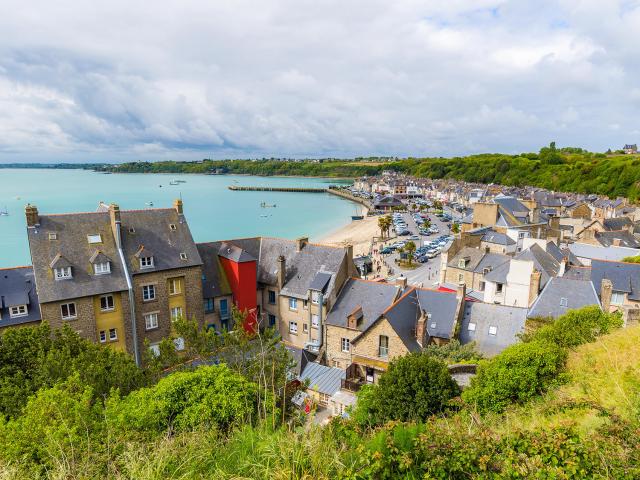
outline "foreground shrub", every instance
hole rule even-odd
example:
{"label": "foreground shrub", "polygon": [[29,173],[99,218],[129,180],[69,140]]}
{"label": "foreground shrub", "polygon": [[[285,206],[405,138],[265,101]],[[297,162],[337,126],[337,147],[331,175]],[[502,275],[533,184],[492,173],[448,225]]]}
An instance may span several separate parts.
{"label": "foreground shrub", "polygon": [[472,379],[470,388],[463,392],[462,397],[465,402],[475,405],[480,411],[489,411],[500,412],[513,402],[522,403],[542,393],[555,383],[566,362],[567,355],[566,350],[554,343],[536,342],[523,343],[510,346],[499,355],[490,360],[484,360],[480,362],[476,376]]}
{"label": "foreground shrub", "polygon": [[169,430],[182,431],[205,427],[225,430],[236,424],[255,419],[257,396],[257,385],[230,370],[224,365],[201,367],[195,370],[174,373],[162,379],[154,386],[138,390],[123,399],[111,398],[107,406],[107,416],[113,423],[113,427],[123,432],[132,431],[159,433]]}
{"label": "foreground shrub", "polygon": [[380,424],[389,420],[412,421],[423,420],[436,413],[442,412],[453,397],[459,395],[460,389],[449,373],[445,363],[423,353],[413,353],[393,360],[389,365],[388,371],[382,375],[378,385],[362,389],[358,396],[358,403],[353,416],[364,424]]}
{"label": "foreground shrub", "polygon": [[477,362],[483,358],[482,354],[475,350],[475,341],[464,345],[461,345],[459,340],[453,338],[451,341],[442,345],[431,344],[426,346],[424,350],[425,353],[450,364],[463,363],[473,363]]}

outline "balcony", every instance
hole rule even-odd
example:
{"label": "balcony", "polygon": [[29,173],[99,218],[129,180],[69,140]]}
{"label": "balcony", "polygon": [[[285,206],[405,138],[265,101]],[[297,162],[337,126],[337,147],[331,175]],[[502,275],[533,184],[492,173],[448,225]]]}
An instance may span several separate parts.
{"label": "balcony", "polygon": [[365,383],[363,379],[355,378],[350,379],[341,379],[341,389],[349,391],[355,393],[357,393],[360,389]]}

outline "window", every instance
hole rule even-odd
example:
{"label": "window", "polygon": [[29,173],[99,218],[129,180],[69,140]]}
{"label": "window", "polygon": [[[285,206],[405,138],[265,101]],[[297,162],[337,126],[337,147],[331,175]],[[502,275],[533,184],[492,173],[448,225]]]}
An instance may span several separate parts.
{"label": "window", "polygon": [[178,306],[180,307],[175,307],[171,308],[171,317],[172,321],[175,321],[182,317],[182,307]]}
{"label": "window", "polygon": [[276,316],[272,314],[268,314],[268,317],[269,327],[271,327],[275,326],[276,322]]}
{"label": "window", "polygon": [[312,314],[312,322],[311,324],[313,328],[318,328],[319,326],[319,315],[315,314]]}
{"label": "window", "polygon": [[59,280],[68,279],[72,278],[72,272],[71,267],[60,267],[62,268],[58,268],[54,269],[55,280]]}
{"label": "window", "polygon": [[148,330],[158,328],[158,314],[156,313],[152,313],[144,315],[145,323],[145,329]]}
{"label": "window", "polygon": [[269,290],[268,293],[268,303],[274,305],[276,302],[276,292],[271,290]]}
{"label": "window", "polygon": [[99,234],[91,234],[86,236],[89,244],[102,243],[101,235]]}
{"label": "window", "polygon": [[76,311],[76,307],[75,303],[70,303],[66,304],[62,304],[61,307],[61,313],[62,319],[72,319],[77,317]]}
{"label": "window", "polygon": [[26,316],[28,312],[27,311],[27,306],[25,305],[17,305],[19,306],[14,306],[10,307],[10,317],[13,318],[17,317]]}
{"label": "window", "polygon": [[150,301],[155,299],[156,298],[155,285],[146,285],[142,287],[143,295],[143,301]]}
{"label": "window", "polygon": [[567,307],[568,305],[568,299],[563,297],[560,300],[560,306]]}
{"label": "window", "polygon": [[50,233],[48,234],[48,238],[51,242],[53,240],[57,240],[57,233]]}
{"label": "window", "polygon": [[105,295],[100,298],[100,307],[101,311],[109,311],[114,310],[114,297],[111,295]]}
{"label": "window", "polygon": [[613,291],[612,293],[611,302],[609,302],[613,305],[622,305],[624,302],[624,293],[619,291]]}
{"label": "window", "polygon": [[117,341],[118,337],[117,336],[117,330],[116,328],[112,328],[110,329],[109,330],[109,340],[112,341]]}
{"label": "window", "polygon": [[291,321],[289,323],[289,332],[293,334],[297,334],[297,330],[298,330],[297,326],[297,322]]}
{"label": "window", "polygon": [[94,271],[96,275],[105,274],[111,273],[110,272],[110,262],[105,262],[103,263],[98,263],[94,264]]}
{"label": "window", "polygon": [[187,258],[188,258],[186,253],[185,252],[181,252],[180,255],[180,259],[183,260],[187,260]]}
{"label": "window", "polygon": [[308,302],[305,298],[305,300],[303,300],[303,307],[304,309],[308,309]]}
{"label": "window", "polygon": [[519,232],[518,233],[518,239],[522,239],[525,238],[526,234],[526,232],[521,231]]}
{"label": "window", "polygon": [[169,279],[169,294],[172,295],[180,294],[181,292],[181,282],[179,278]]}
{"label": "window", "polygon": [[295,298],[289,298],[289,309],[292,310],[297,310],[297,299]]}
{"label": "window", "polygon": [[487,275],[486,274],[490,272],[491,272],[492,268],[490,267],[485,267],[483,270],[483,274]]}
{"label": "window", "polygon": [[476,323],[472,322],[469,322],[468,327],[468,331],[471,332],[475,332],[476,330]]}
{"label": "window", "polygon": [[479,291],[484,292],[486,287],[486,285],[485,281],[480,281],[479,284]]}
{"label": "window", "polygon": [[303,332],[306,333],[308,332],[308,325],[307,323],[303,323]]}
{"label": "window", "polygon": [[154,264],[154,260],[153,256],[150,256],[146,257],[141,257],[140,260],[140,268],[142,269],[149,268],[153,268]]}
{"label": "window", "polygon": [[228,300],[226,299],[221,299],[220,302],[220,314],[222,319],[228,318],[229,313],[228,308]]}
{"label": "window", "polygon": [[131,227],[128,229],[129,233],[134,234],[135,234],[135,228],[133,227]]}
{"label": "window", "polygon": [[388,356],[389,341],[388,336],[381,335],[380,337],[379,335],[379,349],[378,356],[383,358],[387,358]]}
{"label": "window", "polygon": [[318,304],[319,302],[320,292],[316,291],[312,291],[312,303],[314,304]]}
{"label": "window", "polygon": [[175,231],[177,228],[175,224],[169,224],[169,226],[170,230]]}
{"label": "window", "polygon": [[205,313],[210,313],[214,312],[215,306],[214,308],[215,303],[213,298],[208,298],[204,300],[204,309]]}
{"label": "window", "polygon": [[464,269],[466,264],[466,263],[464,259],[460,259],[458,262],[458,268],[460,268]]}
{"label": "window", "polygon": [[432,322],[431,324],[430,322],[430,327],[431,329],[435,329],[437,327],[437,323],[436,322]]}
{"label": "window", "polygon": [[458,282],[463,282],[464,280],[464,275],[461,273],[459,273],[458,276]]}
{"label": "window", "polygon": [[496,293],[499,294],[503,293],[503,284],[501,283],[496,283]]}
{"label": "window", "polygon": [[497,326],[490,326],[489,329],[489,335],[494,336],[498,335],[497,334]]}
{"label": "window", "polygon": [[106,335],[106,331],[103,330],[99,332],[99,339],[100,343],[105,343],[107,339]]}
{"label": "window", "polygon": [[344,352],[350,352],[350,340],[347,338],[341,338],[341,351]]}

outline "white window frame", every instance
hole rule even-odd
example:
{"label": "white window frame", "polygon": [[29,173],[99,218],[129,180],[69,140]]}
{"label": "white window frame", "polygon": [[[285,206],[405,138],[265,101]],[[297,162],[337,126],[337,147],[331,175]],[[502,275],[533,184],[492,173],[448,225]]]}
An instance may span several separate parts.
{"label": "white window frame", "polygon": [[560,306],[564,307],[568,307],[568,298],[565,297],[561,297],[560,300]]}
{"label": "white window frame", "polygon": [[[115,301],[113,295],[104,295],[100,297],[100,309],[102,312],[113,311],[115,310]],[[106,308],[103,307],[103,299],[105,302]],[[109,297],[111,300],[111,306],[109,306]]]}
{"label": "white window frame", "polygon": [[169,279],[169,294],[172,295],[177,295],[182,293],[181,288],[181,280],[178,278],[171,278],[173,279]]}
{"label": "white window frame", "polygon": [[504,285],[505,284],[497,282],[499,283],[496,283],[496,288],[495,293],[498,294],[503,294],[504,292]]}
{"label": "white window frame", "polygon": [[[75,302],[72,302],[63,304],[60,305],[61,311],[61,318],[64,320],[69,320],[77,318],[77,311]],[[65,317],[64,311],[64,307],[66,307],[67,311],[67,315]],[[73,314],[69,314],[71,313],[71,307],[73,310]]]}
{"label": "white window frame", "polygon": [[102,243],[102,239],[100,234],[88,234],[87,236],[87,240],[89,244],[93,244]]}
{"label": "white window frame", "polygon": [[145,330],[150,330],[157,329],[158,327],[158,313],[153,312],[155,313],[149,313],[144,315],[145,325]]}
{"label": "white window frame", "polygon": [[99,342],[102,343],[106,343],[107,339],[107,333],[105,330],[101,330],[100,332],[99,330]]}
{"label": "white window frame", "polygon": [[289,297],[289,310],[297,311],[297,299],[292,297]]}
{"label": "white window frame", "polygon": [[152,301],[156,299],[156,289],[154,284],[149,284],[151,285],[143,285],[142,288],[143,298],[143,302],[147,302]]}
{"label": "white window frame", "polygon": [[308,333],[308,325],[307,323],[303,323],[303,333]]}
{"label": "white window frame", "polygon": [[471,332],[475,332],[477,327],[476,323],[472,322],[469,322],[467,330]]}
{"label": "white window frame", "polygon": [[26,304],[24,305],[18,305],[12,306],[9,308],[10,312],[10,318],[15,318],[24,316],[28,315],[28,309]]}
{"label": "white window frame", "polygon": [[57,233],[52,232],[48,234],[48,238],[50,241],[57,240]]}
{"label": "white window frame", "polygon": [[149,269],[154,267],[154,258],[153,256],[150,256],[146,257],[140,257],[139,262],[140,260],[140,268],[143,269]]}
{"label": "white window frame", "polygon": [[460,273],[458,275],[458,280],[459,282],[463,282],[464,280],[464,274]]}
{"label": "white window frame", "polygon": [[612,291],[611,299],[610,304],[613,305],[619,306],[624,304],[625,294],[624,292],[616,291]]}
{"label": "white window frame", "polygon": [[62,280],[71,279],[73,278],[72,271],[71,267],[70,266],[66,267],[54,268],[54,275],[56,280]]}
{"label": "white window frame", "polygon": [[496,336],[497,334],[498,327],[493,325],[491,325],[490,327],[489,325],[488,334],[491,336]]}
{"label": "white window frame", "polygon": [[109,341],[116,341],[118,340],[117,329],[118,328],[110,328],[109,331]]}
{"label": "white window frame", "polygon": [[293,334],[297,334],[298,330],[297,322],[293,321],[290,321],[289,324],[289,333]]}
{"label": "white window frame", "polygon": [[314,328],[319,328],[319,315],[317,314],[312,314],[311,326]]}
{"label": "white window frame", "polygon": [[[388,358],[389,350],[389,337],[386,335],[380,335],[379,338],[378,356],[381,358]],[[386,340],[386,346],[382,346],[382,339],[385,338]]]}
{"label": "white window frame", "polygon": [[349,353],[350,351],[350,339],[344,337],[342,338],[341,339],[341,352],[345,353]]}
{"label": "white window frame", "polygon": [[464,269],[466,267],[466,263],[464,259],[460,259],[458,262],[458,268]]}
{"label": "white window frame", "polygon": [[187,254],[185,253],[187,252],[181,252],[179,255],[181,260],[187,260],[188,258]]}
{"label": "white window frame", "polygon": [[175,306],[177,307],[172,307],[170,311],[171,319],[172,321],[176,321],[179,317],[183,317],[183,310],[182,306]]}
{"label": "white window frame", "polygon": [[111,273],[110,266],[110,262],[105,262],[101,263],[98,263],[94,264],[94,271],[95,275],[98,275],[107,274]]}
{"label": "white window frame", "polygon": [[319,302],[320,292],[316,291],[312,291],[311,297],[312,299],[312,303],[317,305]]}

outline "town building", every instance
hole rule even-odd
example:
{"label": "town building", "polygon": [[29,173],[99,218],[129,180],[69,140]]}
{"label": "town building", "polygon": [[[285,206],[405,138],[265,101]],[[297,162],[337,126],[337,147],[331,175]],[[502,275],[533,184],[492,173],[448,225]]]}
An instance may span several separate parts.
{"label": "town building", "polygon": [[33,268],[29,266],[16,267],[0,269],[0,329],[26,325],[37,325],[41,320],[40,308],[36,290]]}

